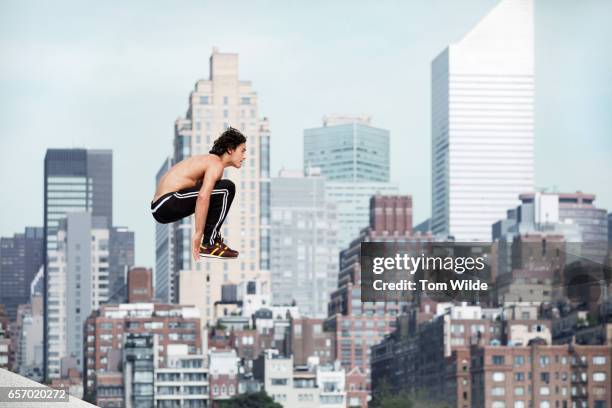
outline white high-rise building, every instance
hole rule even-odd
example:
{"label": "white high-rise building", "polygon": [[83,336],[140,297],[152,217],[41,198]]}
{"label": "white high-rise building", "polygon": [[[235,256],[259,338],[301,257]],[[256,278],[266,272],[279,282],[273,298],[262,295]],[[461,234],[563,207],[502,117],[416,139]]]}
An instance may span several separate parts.
{"label": "white high-rise building", "polygon": [[57,235],[57,257],[48,263],[50,267],[56,267],[61,273],[57,288],[62,292],[63,301],[56,305],[58,318],[63,329],[60,333],[60,357],[72,357],[76,359],[77,366],[82,373],[83,366],[82,356],[83,350],[83,323],[90,313],[108,300],[109,296],[109,230],[106,217],[94,217],[88,212],[67,213],[66,219],[61,222]]}
{"label": "white high-rise building", "polygon": [[236,184],[236,195],[220,233],[230,247],[239,251],[239,258],[231,262],[207,258],[195,264],[191,257],[191,236],[193,229],[193,216],[177,222],[173,249],[175,256],[172,273],[179,275],[174,302],[197,305],[200,309],[203,323],[213,323],[214,304],[221,299],[221,288],[223,284],[255,280],[269,283],[269,183],[269,147],[270,133],[267,119],[259,117],[257,93],[253,90],[251,82],[239,79],[238,54],[220,52],[214,47],[210,60],[210,75],[208,79],[198,80],[190,96],[186,117],[178,119],[175,124],[174,161],[177,162],[188,156],[208,153],[214,141],[230,126],[239,129],[247,138],[247,158],[241,169],[227,168],[223,176]]}
{"label": "white high-rise building", "polygon": [[271,250],[271,260],[272,298],[274,304],[292,304],[295,300],[301,315],[322,318],[327,316],[327,302],[331,293],[336,289],[338,270],[338,218],[335,204],[326,198],[326,179],[317,172],[313,171],[305,177],[302,171],[293,171],[281,170],[280,175],[271,180],[271,229],[272,233]]}
{"label": "white high-rise building", "polygon": [[517,207],[519,193],[533,191],[534,175],[534,29],[532,0],[503,0],[459,41],[448,46],[432,63],[432,230],[435,235],[452,235],[457,241],[468,240],[491,241],[491,223],[504,218],[507,208]]}

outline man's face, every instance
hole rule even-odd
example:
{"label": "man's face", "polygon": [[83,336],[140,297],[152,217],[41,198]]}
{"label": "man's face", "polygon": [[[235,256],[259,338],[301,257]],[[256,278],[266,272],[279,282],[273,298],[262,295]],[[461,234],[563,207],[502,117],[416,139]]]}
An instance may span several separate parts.
{"label": "man's face", "polygon": [[232,165],[237,168],[241,168],[242,164],[242,163],[246,158],[246,145],[247,144],[243,143],[239,145],[238,144],[237,148],[232,151],[230,151],[230,156]]}

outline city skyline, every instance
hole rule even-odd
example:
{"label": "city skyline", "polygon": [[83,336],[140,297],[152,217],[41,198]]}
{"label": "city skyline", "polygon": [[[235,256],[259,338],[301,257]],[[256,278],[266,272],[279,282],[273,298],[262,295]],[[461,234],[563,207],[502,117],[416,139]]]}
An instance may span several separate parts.
{"label": "city skyline", "polygon": [[[241,59],[241,78],[252,80],[261,96],[260,114],[271,118],[272,129],[272,175],[301,158],[300,138],[304,129],[317,126],[324,115],[335,113],[372,115],[374,122],[392,133],[391,172],[400,185],[400,193],[414,195],[415,223],[430,216],[429,75],[431,60],[448,44],[456,41],[498,2],[482,1],[457,6],[450,3],[394,5],[401,12],[389,13],[391,5],[379,5],[372,10],[364,5],[353,5],[350,11],[356,25],[373,17],[372,27],[356,32],[350,23],[337,24],[335,32],[291,25],[291,12],[282,5],[269,17],[252,5],[234,11],[237,18],[248,12],[260,18],[261,27],[250,21],[223,31],[228,16],[220,6],[212,4],[191,10],[211,20],[208,29],[223,34],[214,38],[206,37],[207,29],[182,23],[187,10],[145,10],[144,20],[157,24],[182,24],[166,39],[154,34],[150,40],[143,35],[144,23],[126,24],[135,11],[129,8],[114,26],[114,35],[104,36],[105,21],[114,11],[101,4],[99,16],[72,20],[36,26],[43,14],[62,13],[62,7],[3,6],[3,40],[9,61],[0,71],[3,98],[0,131],[5,135],[0,142],[4,154],[1,163],[3,185],[10,190],[41,191],[44,153],[47,148],[109,148],[114,151],[115,225],[125,225],[136,232],[136,264],[154,266],[154,224],[145,208],[152,196],[155,173],[172,144],[172,122],[184,109],[185,96],[198,79],[207,77],[207,58],[214,44],[223,52],[237,52]],[[603,2],[591,2],[579,8],[567,2],[537,2],[535,11],[536,57],[536,123],[535,127],[536,187],[595,193],[599,208],[612,208],[612,193],[605,183],[611,165],[607,159],[612,149],[610,134],[612,124],[605,113],[610,108],[612,93],[607,83],[611,58],[601,54],[611,29],[603,26],[608,5]],[[23,214],[17,217],[2,217],[0,236],[11,236],[27,225],[42,225],[43,194],[34,192],[25,203],[11,198],[3,203],[3,214]],[[306,15],[337,22],[341,4],[303,10]],[[149,160],[133,165],[138,146],[147,146]],[[576,166],[562,166],[559,158],[572,157]],[[354,52],[360,38],[366,52]],[[384,79],[371,75],[382,71],[390,73]],[[293,86],[274,86],[290,80]],[[182,36],[192,39],[185,43],[177,41]],[[17,169],[23,176],[9,178]],[[567,29],[580,26],[581,33]],[[124,37],[139,43],[124,43]],[[22,25],[26,17],[33,25]],[[437,30],[426,30],[435,22]],[[589,20],[587,28],[578,22]],[[282,54],[290,46],[293,53]],[[245,32],[258,32],[246,38]],[[319,41],[327,35],[331,41]]]}
{"label": "city skyline", "polygon": [[[148,7],[132,3],[120,10],[105,3],[86,9],[25,5],[9,7],[8,35],[4,40],[0,5],[0,42],[33,41],[21,54],[9,46],[6,69],[0,65],[0,86],[7,85],[0,130],[15,137],[0,139],[6,175],[3,227],[21,221],[17,231],[39,229],[42,268],[29,267],[37,258],[16,233],[0,243],[0,313],[0,376],[7,369],[103,407],[215,407],[224,400],[289,408],[414,406],[499,408],[612,406],[612,212],[610,119],[612,56],[605,54],[609,29],[601,0],[578,8],[568,0],[476,0],[458,5],[450,0],[424,0],[405,4],[342,3],[264,7],[244,2],[230,11],[217,3]],[[245,163],[225,170],[211,194],[207,220],[219,216],[213,231],[199,255],[225,255],[224,241],[240,251],[240,260],[193,260],[191,249],[201,236],[193,216],[166,224],[151,199],[154,188],[172,164],[205,152],[226,128]],[[45,144],[43,187],[27,185],[38,165],[36,149]],[[13,297],[19,278],[34,274],[25,303]],[[44,227],[29,219],[41,190]],[[197,192],[173,194],[192,212]],[[590,23],[577,34],[570,31],[587,17]],[[35,46],[43,37],[51,53]],[[242,138],[230,125],[249,137],[245,150]],[[15,70],[33,52],[27,68]],[[26,198],[11,210],[19,193]],[[213,194],[224,196],[216,207]],[[72,147],[57,143],[72,138]],[[322,127],[310,119],[318,114]]]}

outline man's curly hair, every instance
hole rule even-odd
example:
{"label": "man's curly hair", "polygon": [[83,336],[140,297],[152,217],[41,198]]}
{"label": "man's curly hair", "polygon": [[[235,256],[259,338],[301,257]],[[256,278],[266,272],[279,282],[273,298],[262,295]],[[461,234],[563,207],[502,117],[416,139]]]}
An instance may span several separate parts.
{"label": "man's curly hair", "polygon": [[227,152],[231,149],[235,149],[241,144],[246,142],[246,138],[239,130],[232,127],[229,127],[222,133],[220,137],[215,140],[212,148],[208,153],[213,154],[220,156]]}

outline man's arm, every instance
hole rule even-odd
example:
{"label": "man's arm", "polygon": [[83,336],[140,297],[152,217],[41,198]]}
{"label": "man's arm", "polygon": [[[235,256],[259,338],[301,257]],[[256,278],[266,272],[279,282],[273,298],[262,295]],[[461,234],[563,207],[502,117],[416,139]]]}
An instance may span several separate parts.
{"label": "man's arm", "polygon": [[197,198],[195,212],[195,224],[194,233],[192,239],[192,253],[196,261],[199,255],[199,247],[204,231],[210,201],[210,197],[216,182],[220,179],[223,172],[223,166],[219,163],[211,163],[209,167],[205,172],[204,179]]}

